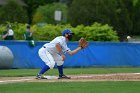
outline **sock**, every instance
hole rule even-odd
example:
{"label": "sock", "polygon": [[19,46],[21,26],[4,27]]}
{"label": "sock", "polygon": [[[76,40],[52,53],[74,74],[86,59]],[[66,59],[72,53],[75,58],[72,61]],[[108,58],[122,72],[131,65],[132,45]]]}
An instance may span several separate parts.
{"label": "sock", "polygon": [[42,75],[43,74],[51,68],[47,65],[45,65],[38,74],[38,75]]}
{"label": "sock", "polygon": [[59,76],[62,76],[63,74],[63,65],[59,66],[57,66],[59,72]]}

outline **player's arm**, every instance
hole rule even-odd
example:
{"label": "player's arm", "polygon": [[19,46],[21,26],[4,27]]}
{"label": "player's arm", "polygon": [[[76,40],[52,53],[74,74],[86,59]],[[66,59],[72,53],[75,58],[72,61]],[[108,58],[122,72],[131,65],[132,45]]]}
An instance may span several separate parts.
{"label": "player's arm", "polygon": [[74,55],[75,54],[83,48],[79,47],[75,49],[66,53],[70,54],[68,55]]}
{"label": "player's arm", "polygon": [[65,60],[65,57],[62,51],[61,45],[58,43],[56,44],[56,48],[60,56],[62,56],[62,60]]}
{"label": "player's arm", "polygon": [[8,35],[8,33],[4,34],[6,35],[2,35],[2,38],[5,39]]}
{"label": "player's arm", "polygon": [[86,39],[82,38],[79,40],[79,47],[72,51],[68,52],[69,55],[72,55],[76,53],[82,49],[87,47],[88,45],[88,41],[87,43]]}
{"label": "player's arm", "polygon": [[56,46],[56,48],[59,54],[62,55],[63,55],[62,49],[59,43],[57,43]]}

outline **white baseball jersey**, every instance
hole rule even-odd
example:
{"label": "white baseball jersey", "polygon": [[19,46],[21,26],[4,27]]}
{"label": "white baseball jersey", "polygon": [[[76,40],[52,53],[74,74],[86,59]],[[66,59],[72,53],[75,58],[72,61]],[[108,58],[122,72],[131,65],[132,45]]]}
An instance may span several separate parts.
{"label": "white baseball jersey", "polygon": [[68,53],[67,52],[71,51],[67,46],[66,42],[66,38],[64,36],[61,36],[57,37],[49,43],[47,43],[44,45],[43,46],[47,48],[49,52],[54,53],[58,53],[57,49],[56,48],[56,44],[59,43],[62,49],[63,54],[64,53]]}
{"label": "white baseball jersey", "polygon": [[67,52],[71,51],[67,46],[66,42],[66,38],[63,36],[59,36],[57,37],[49,43],[44,44],[42,48],[39,49],[39,55],[43,62],[45,62],[46,66],[47,65],[52,69],[54,66],[56,62],[58,66],[63,65],[64,61],[62,61],[62,58],[59,54],[56,48],[56,44],[59,43],[62,49],[63,54],[64,53],[68,53]]}

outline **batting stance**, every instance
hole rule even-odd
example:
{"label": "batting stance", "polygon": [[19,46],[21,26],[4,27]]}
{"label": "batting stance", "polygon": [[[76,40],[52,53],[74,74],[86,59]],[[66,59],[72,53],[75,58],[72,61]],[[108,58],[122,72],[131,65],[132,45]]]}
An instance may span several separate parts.
{"label": "batting stance", "polygon": [[40,72],[37,74],[36,79],[39,79],[44,78],[43,75],[44,73],[50,69],[53,69],[56,62],[59,74],[58,80],[59,79],[64,79],[62,78],[69,79],[71,78],[69,77],[65,75],[64,76],[63,69],[63,64],[65,59],[65,55],[64,54],[66,53],[70,55],[72,55],[76,53],[83,48],[80,46],[76,48],[76,49],[72,51],[68,48],[67,43],[67,42],[71,40],[74,33],[70,30],[69,29],[65,29],[62,33],[62,36],[59,36],[54,39],[49,43],[44,44],[42,47],[41,49],[40,47],[38,54],[39,52],[39,56],[46,65],[42,68]]}

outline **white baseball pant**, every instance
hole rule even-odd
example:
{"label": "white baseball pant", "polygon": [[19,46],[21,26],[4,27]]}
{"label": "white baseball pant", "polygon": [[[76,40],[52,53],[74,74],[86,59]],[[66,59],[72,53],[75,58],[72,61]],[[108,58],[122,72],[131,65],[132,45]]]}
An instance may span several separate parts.
{"label": "white baseball pant", "polygon": [[43,62],[46,62],[44,63],[50,67],[50,69],[53,69],[55,65],[56,62],[58,67],[59,66],[63,65],[64,61],[62,61],[62,58],[59,54],[55,53],[51,53],[51,51],[49,51],[45,48],[41,47],[43,48],[40,48],[38,53],[40,58],[41,58]]}

